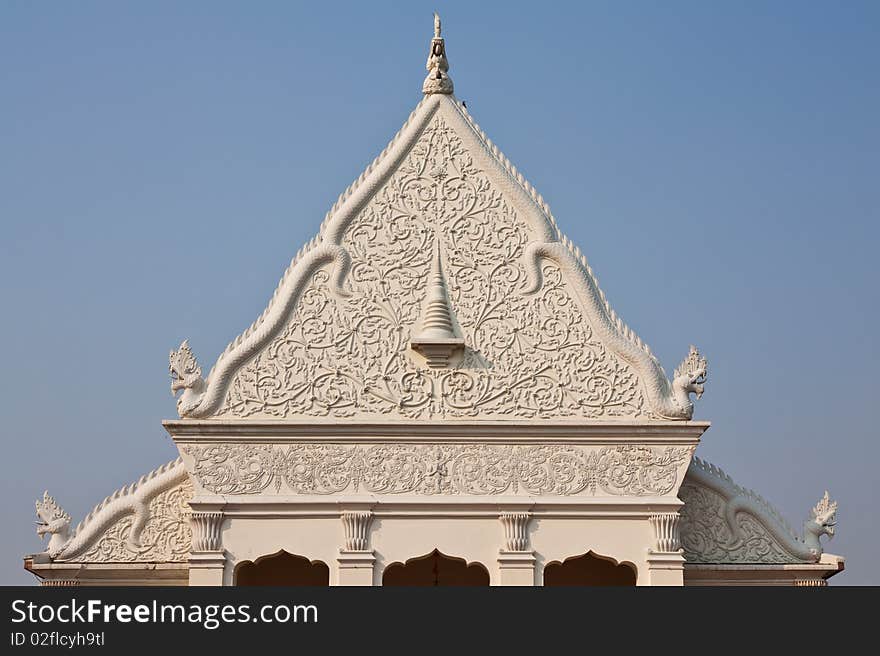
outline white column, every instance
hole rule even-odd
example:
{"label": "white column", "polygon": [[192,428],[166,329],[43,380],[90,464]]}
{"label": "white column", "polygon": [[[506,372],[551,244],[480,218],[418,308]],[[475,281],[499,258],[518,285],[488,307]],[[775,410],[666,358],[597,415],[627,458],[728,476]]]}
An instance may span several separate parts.
{"label": "white column", "polygon": [[189,582],[191,586],[222,586],[226,559],[226,555],[221,543],[221,531],[224,513],[218,509],[195,510],[189,513],[192,536],[192,549],[189,559]]}
{"label": "white column", "polygon": [[506,512],[498,515],[503,528],[504,538],[498,557],[499,575],[499,586],[535,586],[535,558],[534,553],[529,547],[528,524],[530,517],[530,513],[524,512]]}
{"label": "white column", "polygon": [[680,543],[679,526],[679,512],[664,512],[650,514],[648,518],[654,533],[654,543],[648,551],[647,561],[648,567],[648,585],[657,586],[684,586],[684,565],[685,561]]}
{"label": "white column", "polygon": [[373,513],[368,511],[344,511],[341,516],[344,532],[344,542],[337,559],[338,569],[337,585],[344,586],[371,586],[373,582],[373,574],[375,559],[374,553],[369,547],[370,528],[372,523]]}

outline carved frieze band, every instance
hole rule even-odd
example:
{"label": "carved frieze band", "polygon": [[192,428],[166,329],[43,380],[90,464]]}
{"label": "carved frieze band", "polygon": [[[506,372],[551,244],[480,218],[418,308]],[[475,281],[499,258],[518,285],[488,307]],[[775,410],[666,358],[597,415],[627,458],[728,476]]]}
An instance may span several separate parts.
{"label": "carved frieze band", "polygon": [[341,517],[345,534],[344,551],[367,551],[369,548],[369,532],[373,517],[373,513],[369,511],[354,511],[352,512],[344,512]]}
{"label": "carved frieze band", "polygon": [[191,459],[190,470],[198,484],[209,493],[245,495],[271,493],[322,495],[349,493],[434,495],[493,495],[506,494],[553,495],[662,496],[676,489],[679,471],[691,456],[692,447],[654,447],[627,445],[596,447],[552,445],[478,445],[456,444],[434,445],[382,444],[351,446],[331,444],[257,445],[237,444],[221,444],[207,446],[191,445],[183,448]]}
{"label": "carved frieze band", "polygon": [[666,512],[662,513],[654,513],[649,516],[649,521],[654,531],[655,540],[654,551],[660,553],[678,552],[681,547],[679,528],[679,521],[680,517],[678,512]]}
{"label": "carved frieze band", "polygon": [[504,529],[504,551],[511,552],[526,552],[529,548],[529,541],[527,528],[530,514],[525,512],[513,512],[509,513],[502,513],[499,518]]}
{"label": "carved frieze band", "polygon": [[221,548],[221,535],[220,531],[223,518],[223,512],[192,512],[190,515],[192,530],[192,548],[194,552],[219,551]]}

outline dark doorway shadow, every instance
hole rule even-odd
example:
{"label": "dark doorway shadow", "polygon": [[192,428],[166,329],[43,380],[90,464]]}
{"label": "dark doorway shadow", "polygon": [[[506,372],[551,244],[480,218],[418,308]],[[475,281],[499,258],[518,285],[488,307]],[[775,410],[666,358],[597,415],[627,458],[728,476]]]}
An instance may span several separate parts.
{"label": "dark doorway shadow", "polygon": [[253,561],[244,561],[236,566],[234,576],[235,584],[239,586],[329,586],[329,567],[321,561],[310,561],[306,558],[286,552],[282,550],[275,554],[260,557]]}
{"label": "dark doorway shadow", "polygon": [[547,564],[544,569],[544,586],[636,586],[636,570],[630,563],[618,563],[614,559],[603,557],[589,552],[583,555],[567,558],[562,563],[555,561]]}
{"label": "dark doorway shadow", "polygon": [[467,563],[464,559],[448,556],[436,550],[427,555],[410,559],[404,563],[394,562],[385,569],[382,580],[383,586],[489,586],[489,572],[479,563]]}

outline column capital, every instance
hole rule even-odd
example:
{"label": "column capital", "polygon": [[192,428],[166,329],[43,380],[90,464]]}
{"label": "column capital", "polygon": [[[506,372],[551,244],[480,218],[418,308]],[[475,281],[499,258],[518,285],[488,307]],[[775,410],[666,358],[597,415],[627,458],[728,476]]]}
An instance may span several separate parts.
{"label": "column capital", "polygon": [[528,530],[528,524],[532,513],[521,511],[514,512],[503,512],[498,515],[503,528],[504,537],[497,561],[499,569],[499,584],[503,586],[534,586],[536,557],[530,548]]}
{"label": "column capital", "polygon": [[498,516],[504,530],[504,540],[501,552],[529,552],[528,522],[531,517],[531,513],[519,511],[520,512],[503,512]]}
{"label": "column capital", "polygon": [[649,549],[649,553],[654,554],[659,554],[682,553],[679,528],[680,514],[677,512],[662,512],[650,514],[648,518],[654,532],[654,543]]}
{"label": "column capital", "polygon": [[193,510],[188,513],[192,534],[192,553],[209,553],[222,551],[221,542],[221,529],[224,513],[218,510],[205,511],[201,510]]}
{"label": "column capital", "polygon": [[340,548],[340,553],[353,552],[366,552],[373,553],[369,549],[369,533],[373,517],[372,511],[368,510],[356,510],[352,511],[342,511],[341,518],[344,530],[344,543],[342,548]]}

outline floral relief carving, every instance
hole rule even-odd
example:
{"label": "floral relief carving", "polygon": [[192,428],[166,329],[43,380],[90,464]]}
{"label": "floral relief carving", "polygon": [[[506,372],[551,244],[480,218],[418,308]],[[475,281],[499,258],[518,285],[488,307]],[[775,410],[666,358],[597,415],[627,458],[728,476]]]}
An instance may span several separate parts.
{"label": "floral relief carving", "polygon": [[[641,382],[632,366],[608,350],[596,336],[559,266],[544,260],[542,287],[535,294],[524,294],[528,279],[523,251],[537,236],[476,164],[455,132],[437,115],[422,134],[400,166],[349,225],[342,242],[351,259],[347,298],[334,294],[327,268],[315,272],[285,328],[234,375],[219,415],[245,417],[329,416],[334,417],[401,415],[408,418],[545,417],[613,418],[647,416]],[[435,239],[441,247],[452,309],[467,348],[454,367],[436,370],[417,365],[407,345],[417,330]]]}
{"label": "floral relief carving", "polygon": [[684,504],[680,512],[680,537],[687,561],[697,563],[790,563],[803,562],[786,550],[759,521],[749,514],[742,512],[736,514],[736,521],[739,535],[734,537],[725,519],[726,500],[720,495],[704,486],[691,484],[686,481],[680,488],[679,495]]}
{"label": "floral relief carving", "polygon": [[184,447],[193,460],[192,470],[199,484],[207,491],[217,494],[256,494],[268,489],[279,493],[283,489],[297,494],[324,495],[348,493],[435,495],[499,495],[503,494],[546,495],[662,496],[675,489],[679,469],[691,456],[691,447],[672,447],[608,446],[600,448],[553,445],[426,445],[382,444],[350,446],[322,444],[269,445],[221,445]]}
{"label": "floral relief carving", "polygon": [[189,510],[188,503],[192,496],[192,484],[188,478],[184,482],[156,496],[149,502],[148,509],[149,517],[139,537],[139,547],[134,551],[129,538],[135,514],[128,514],[117,521],[82,555],[77,557],[74,561],[87,562],[186,562],[191,548],[191,529],[187,514]]}

